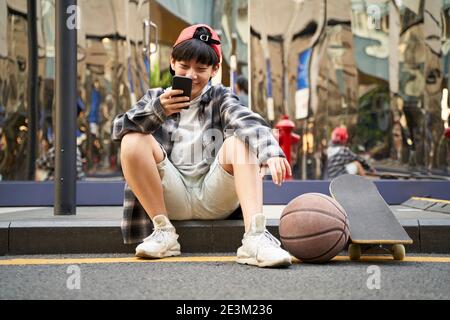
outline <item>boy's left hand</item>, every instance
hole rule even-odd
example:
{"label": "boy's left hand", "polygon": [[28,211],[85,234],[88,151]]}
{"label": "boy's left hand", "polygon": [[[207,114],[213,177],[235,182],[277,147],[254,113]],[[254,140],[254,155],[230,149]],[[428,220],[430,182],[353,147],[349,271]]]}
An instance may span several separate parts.
{"label": "boy's left hand", "polygon": [[[273,182],[280,187],[282,184],[286,179],[287,175],[292,176],[292,171],[291,167],[288,162],[287,159],[280,157],[273,157],[275,158],[270,158],[267,162],[267,166],[270,170],[272,177]],[[263,166],[261,173],[262,178],[265,174],[265,169]]]}

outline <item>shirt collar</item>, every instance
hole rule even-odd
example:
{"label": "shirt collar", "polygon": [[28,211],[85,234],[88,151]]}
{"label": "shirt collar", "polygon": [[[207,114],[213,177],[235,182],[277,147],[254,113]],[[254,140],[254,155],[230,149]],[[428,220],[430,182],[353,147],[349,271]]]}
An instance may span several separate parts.
{"label": "shirt collar", "polygon": [[202,94],[201,101],[201,103],[205,105],[209,103],[212,99],[213,89],[212,91],[212,86],[208,84],[205,88]]}

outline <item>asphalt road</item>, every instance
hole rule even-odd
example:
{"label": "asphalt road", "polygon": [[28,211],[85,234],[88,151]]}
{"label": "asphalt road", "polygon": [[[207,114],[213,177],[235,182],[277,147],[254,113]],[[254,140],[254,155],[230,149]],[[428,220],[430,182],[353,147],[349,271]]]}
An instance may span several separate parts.
{"label": "asphalt road", "polygon": [[[324,265],[313,265],[296,263],[289,268],[277,269],[262,269],[250,266],[243,266],[233,262],[234,256],[218,254],[198,257],[186,255],[178,262],[151,262],[134,259],[128,255],[89,255],[13,257],[0,257],[0,299],[115,299],[136,300],[147,299],[178,300],[248,300],[352,299],[450,299],[450,256],[409,256],[413,261],[396,262],[379,260],[350,262],[345,257]],[[35,260],[39,258],[45,258],[50,260]],[[39,263],[32,266],[28,263]],[[76,260],[68,261],[60,258]]]}

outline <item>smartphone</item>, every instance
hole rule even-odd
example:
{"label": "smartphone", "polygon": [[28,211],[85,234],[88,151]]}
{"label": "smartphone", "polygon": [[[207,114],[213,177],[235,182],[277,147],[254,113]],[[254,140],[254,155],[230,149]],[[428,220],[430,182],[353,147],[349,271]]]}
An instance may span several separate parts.
{"label": "smartphone", "polygon": [[[183,94],[179,95],[180,96],[188,96],[191,100],[192,83],[192,79],[188,77],[180,76],[173,76],[172,90],[183,90]],[[183,108],[183,109],[187,109],[190,107],[185,107],[187,108]]]}

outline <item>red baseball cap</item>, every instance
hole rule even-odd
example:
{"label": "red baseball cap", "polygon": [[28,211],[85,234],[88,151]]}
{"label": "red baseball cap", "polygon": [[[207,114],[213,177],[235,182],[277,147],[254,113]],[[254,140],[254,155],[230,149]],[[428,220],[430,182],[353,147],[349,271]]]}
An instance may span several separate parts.
{"label": "red baseball cap", "polygon": [[335,143],[343,144],[347,143],[348,139],[349,138],[347,129],[344,127],[337,127],[339,128],[335,128],[332,133],[332,142]]}
{"label": "red baseball cap", "polygon": [[[216,32],[209,26],[205,24],[197,24],[186,28],[181,32],[173,47],[174,48],[180,44],[188,40],[194,39],[194,38],[202,41],[208,44],[214,50],[218,57],[219,62],[221,62],[222,55],[221,54],[221,43],[220,38]],[[196,34],[197,30],[202,27],[205,27],[209,32],[211,34]],[[170,68],[173,75],[174,73],[171,67]]]}

